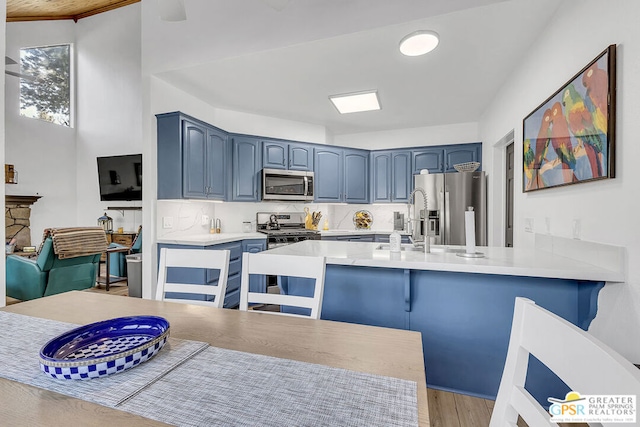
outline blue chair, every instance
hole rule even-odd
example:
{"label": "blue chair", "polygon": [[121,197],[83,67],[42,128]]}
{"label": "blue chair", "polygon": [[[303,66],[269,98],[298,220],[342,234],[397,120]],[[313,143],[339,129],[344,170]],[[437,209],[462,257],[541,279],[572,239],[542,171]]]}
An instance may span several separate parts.
{"label": "blue chair", "polygon": [[8,296],[24,301],[74,290],[84,290],[95,286],[101,253],[71,258],[61,259],[54,253],[52,238],[48,236],[43,244],[37,259],[33,260],[15,255],[11,255],[6,258],[6,292]]}
{"label": "blue chair", "polygon": [[[127,276],[126,255],[131,254],[140,253],[142,246],[142,227],[140,227],[136,236],[128,252],[118,252],[109,254],[109,274],[112,276],[125,277]],[[116,243],[111,243],[108,248],[127,248],[127,246]]]}

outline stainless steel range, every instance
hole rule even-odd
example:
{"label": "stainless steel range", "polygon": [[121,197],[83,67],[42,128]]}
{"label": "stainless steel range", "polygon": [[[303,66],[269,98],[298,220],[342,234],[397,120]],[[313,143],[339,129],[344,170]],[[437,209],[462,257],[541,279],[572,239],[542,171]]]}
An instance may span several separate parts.
{"label": "stainless steel range", "polygon": [[305,218],[306,214],[303,212],[289,212],[285,213],[265,212],[258,212],[256,215],[257,231],[267,234],[267,249],[271,249],[306,240],[320,240],[321,237],[319,232],[315,230],[309,230],[305,228]]}

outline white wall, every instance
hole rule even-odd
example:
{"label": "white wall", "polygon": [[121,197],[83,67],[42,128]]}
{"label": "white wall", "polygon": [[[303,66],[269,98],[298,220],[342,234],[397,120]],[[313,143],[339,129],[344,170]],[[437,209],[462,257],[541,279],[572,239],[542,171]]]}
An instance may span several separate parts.
{"label": "white wall", "polygon": [[[142,116],[140,3],[79,20],[76,24],[72,20],[8,23],[6,30],[7,54],[18,61],[20,47],[26,47],[70,43],[74,43],[76,84],[75,89],[74,128],[69,128],[19,116],[19,79],[11,77],[6,78],[5,108],[6,136],[5,153],[7,163],[13,164],[19,173],[17,185],[6,186],[9,194],[43,196],[32,206],[31,225],[32,244],[37,245],[41,238],[43,229],[49,227],[95,225],[107,206],[115,203],[99,202],[96,156],[140,153],[142,149]],[[121,226],[127,230],[135,230],[142,220],[140,213],[135,211],[109,211],[116,227]],[[116,205],[134,205],[130,201]]]}
{"label": "white wall", "polygon": [[[75,129],[49,123],[41,120],[21,117],[19,113],[19,78],[5,76],[5,124],[6,128],[5,163],[13,164],[18,172],[18,185],[5,185],[6,193],[17,195],[39,195],[43,197],[32,206],[31,221],[31,234],[32,244],[37,246],[41,239],[43,229],[49,227],[76,225],[76,158]],[[6,23],[6,54],[19,62],[19,48],[70,43],[75,43],[75,32],[73,20],[63,21]],[[16,72],[20,66],[15,65]]]}
{"label": "white wall", "polygon": [[[536,42],[532,45],[502,88],[480,122],[481,139],[485,142],[484,163],[490,174],[502,174],[501,154],[486,148],[514,129],[516,169],[522,171],[522,119],[593,59],[610,44],[618,44],[616,155],[616,179],[607,180],[522,194],[522,174],[516,174],[514,242],[517,247],[532,246],[533,234],[524,232],[524,218],[533,218],[535,232],[547,233],[547,218],[551,235],[572,237],[572,220],[581,221],[581,239],[627,247],[629,261],[627,282],[622,284],[608,284],[600,294],[598,314],[589,331],[636,363],[640,362],[640,340],[632,338],[640,335],[640,264],[634,261],[640,258],[640,229],[637,224],[636,212],[640,211],[640,181],[636,177],[637,160],[640,156],[640,146],[637,142],[640,112],[640,28],[637,24],[637,18],[640,14],[640,3],[635,0],[619,0],[611,3],[592,0],[566,0]],[[492,187],[490,191],[499,193],[503,191],[501,187]],[[491,235],[496,223],[489,226]]]}
{"label": "white wall", "polygon": [[[134,4],[79,20],[75,25],[77,58],[77,103],[76,182],[75,189],[77,200],[77,225],[96,225],[96,221],[109,206],[141,206],[142,202],[100,202],[98,182],[96,157],[104,156],[142,153],[142,94],[141,57],[141,4]],[[142,212],[133,210],[117,211],[109,209],[108,213],[114,222],[114,228],[122,227],[127,231],[135,231],[142,221]],[[143,157],[143,173],[156,165]]]}
{"label": "white wall", "polygon": [[373,150],[380,149],[407,147],[414,147],[476,142],[480,141],[478,123],[463,123],[447,125],[413,128],[353,134],[339,135],[334,136],[334,145]]}

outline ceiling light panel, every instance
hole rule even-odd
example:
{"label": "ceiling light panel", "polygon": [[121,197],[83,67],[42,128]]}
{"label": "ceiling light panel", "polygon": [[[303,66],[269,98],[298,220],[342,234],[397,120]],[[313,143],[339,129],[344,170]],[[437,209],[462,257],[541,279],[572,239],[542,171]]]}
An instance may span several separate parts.
{"label": "ceiling light panel", "polygon": [[367,92],[363,92],[330,96],[329,98],[340,113],[344,114],[356,112],[379,110],[381,109],[377,95],[377,91],[369,91]]}
{"label": "ceiling light panel", "polygon": [[399,46],[401,53],[407,56],[419,56],[430,52],[438,46],[439,42],[439,36],[436,32],[427,30],[420,30],[405,36],[401,41]]}

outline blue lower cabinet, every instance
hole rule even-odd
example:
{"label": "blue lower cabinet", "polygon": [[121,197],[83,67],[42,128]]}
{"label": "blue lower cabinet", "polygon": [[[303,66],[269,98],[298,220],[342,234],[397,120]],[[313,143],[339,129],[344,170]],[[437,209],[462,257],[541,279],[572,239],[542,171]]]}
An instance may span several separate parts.
{"label": "blue lower cabinet", "polygon": [[361,235],[349,235],[333,236],[326,236],[322,237],[322,240],[335,241],[363,242],[375,242],[375,235],[371,234]]}
{"label": "blue lower cabinet", "polygon": [[[597,312],[597,296],[604,283],[557,279],[482,274],[327,265],[324,296],[321,319],[411,330],[421,332],[427,381],[428,387],[495,400],[502,374],[509,341],[515,298],[519,296],[528,298],[586,331]],[[548,406],[547,397],[565,396],[569,390],[555,375],[534,358],[530,358],[526,387],[541,404]],[[311,296],[314,288],[299,279],[290,279],[284,293]]]}
{"label": "blue lower cabinet", "polygon": [[[242,259],[242,241],[208,246],[158,244],[158,259],[161,248],[191,249],[224,250],[230,250],[230,255],[229,268],[224,306],[226,308],[235,307],[239,305],[239,291],[241,279]],[[213,286],[217,286],[219,278],[219,270],[211,269],[179,268],[170,268],[167,273],[167,281],[172,282],[190,284],[205,284]],[[205,300],[212,297],[204,295],[173,293],[166,293],[167,297],[180,299]]]}
{"label": "blue lower cabinet", "polygon": [[[251,292],[262,293],[267,292],[267,286],[266,277],[262,275],[250,275],[249,282],[249,288]],[[242,242],[243,252],[256,253],[266,250],[266,239],[255,239],[253,240],[245,240]],[[239,299],[238,302],[239,305]]]}
{"label": "blue lower cabinet", "polygon": [[[376,234],[375,237],[375,242],[385,243],[389,243],[389,234]],[[409,236],[410,235],[401,235],[401,243],[405,244],[406,243],[410,243]]]}

